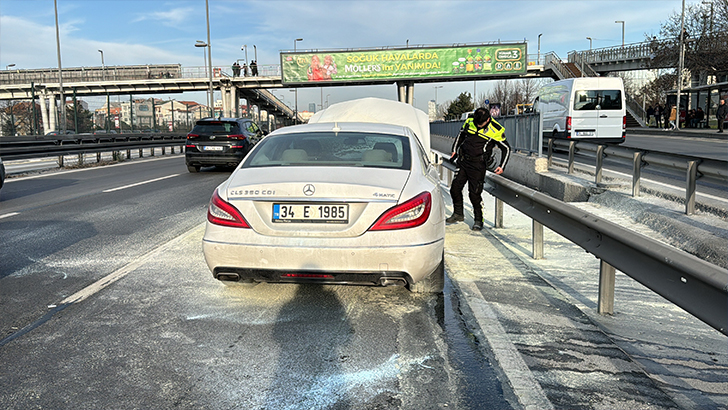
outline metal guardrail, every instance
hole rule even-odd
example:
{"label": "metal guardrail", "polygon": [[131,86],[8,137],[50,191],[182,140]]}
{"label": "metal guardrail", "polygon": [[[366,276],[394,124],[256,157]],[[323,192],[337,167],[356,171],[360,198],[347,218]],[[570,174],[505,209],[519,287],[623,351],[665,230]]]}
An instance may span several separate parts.
{"label": "metal guardrail", "polygon": [[[615,268],[624,273],[722,333],[728,336],[728,270],[722,269],[681,250],[664,244],[572,206],[568,204],[494,174],[487,174],[485,190],[496,198],[496,228],[502,227],[502,202],[506,203],[534,220],[532,237],[534,259],[543,255],[543,225],[601,259],[598,309],[599,313],[613,314],[615,283]],[[452,172],[456,167],[444,159],[439,164]]]}
{"label": "metal guardrail", "polygon": [[613,157],[632,164],[633,171],[632,176],[632,196],[640,196],[641,170],[648,166],[662,169],[685,172],[686,190],[685,200],[686,214],[691,215],[695,212],[696,204],[696,182],[699,177],[708,176],[724,183],[728,182],[728,162],[710,159],[706,159],[687,156],[632,149],[613,145],[603,145],[582,141],[572,141],[548,139],[548,166],[552,167],[553,153],[554,147],[562,147],[569,150],[568,173],[573,174],[575,157],[580,151],[593,153],[595,158],[595,184],[601,183],[603,170],[603,160],[607,157]]}
{"label": "metal guardrail", "polygon": [[[632,196],[640,196],[641,170],[647,166],[685,173],[686,188],[685,201],[685,214],[690,215],[694,214],[696,207],[696,180],[701,177],[709,177],[728,184],[728,162],[680,155],[632,149],[615,145],[598,144],[593,142],[569,140],[556,140],[549,138],[545,141],[548,149],[548,166],[552,167],[554,147],[561,147],[569,151],[568,174],[574,174],[574,158],[580,151],[593,153],[595,158],[595,183],[599,185],[602,181],[604,158],[611,157],[631,163],[633,169]],[[542,155],[543,141],[543,131],[539,130],[540,122],[538,113],[496,118],[506,129],[507,139],[513,150]],[[461,128],[463,121],[449,121],[430,123],[431,134],[455,138]]]}
{"label": "metal guardrail", "polygon": [[70,134],[63,136],[34,136],[12,137],[0,137],[0,156],[5,160],[40,158],[69,155],[120,151],[124,150],[173,147],[184,145],[186,138],[186,134],[174,133],[157,134],[137,133],[129,133],[127,134],[100,134],[96,135]]}

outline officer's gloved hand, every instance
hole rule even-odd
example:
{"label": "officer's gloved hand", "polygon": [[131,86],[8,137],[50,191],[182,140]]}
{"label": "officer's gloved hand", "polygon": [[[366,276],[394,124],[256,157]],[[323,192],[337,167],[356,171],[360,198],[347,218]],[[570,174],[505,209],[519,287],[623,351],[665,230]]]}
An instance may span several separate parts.
{"label": "officer's gloved hand", "polygon": [[490,171],[494,171],[496,167],[496,162],[494,157],[492,156],[488,157],[486,157],[485,160],[486,169]]}

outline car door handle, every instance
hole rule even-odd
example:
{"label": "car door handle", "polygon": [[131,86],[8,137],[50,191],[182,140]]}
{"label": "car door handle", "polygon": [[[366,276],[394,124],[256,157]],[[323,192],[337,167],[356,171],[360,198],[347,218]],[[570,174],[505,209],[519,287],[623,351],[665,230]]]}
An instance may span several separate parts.
{"label": "car door handle", "polygon": [[600,115],[600,118],[608,118],[608,116],[606,115]]}

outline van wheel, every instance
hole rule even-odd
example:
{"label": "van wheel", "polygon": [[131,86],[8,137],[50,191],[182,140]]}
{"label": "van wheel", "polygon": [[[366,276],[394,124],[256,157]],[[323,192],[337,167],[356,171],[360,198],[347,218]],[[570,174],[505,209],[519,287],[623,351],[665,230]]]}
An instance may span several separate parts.
{"label": "van wheel", "polygon": [[444,260],[444,251],[441,261],[435,270],[430,275],[415,283],[409,285],[409,290],[414,293],[428,293],[441,294],[443,293],[445,277]]}
{"label": "van wheel", "polygon": [[200,171],[200,166],[195,166],[187,165],[187,168],[190,173],[196,173]]}

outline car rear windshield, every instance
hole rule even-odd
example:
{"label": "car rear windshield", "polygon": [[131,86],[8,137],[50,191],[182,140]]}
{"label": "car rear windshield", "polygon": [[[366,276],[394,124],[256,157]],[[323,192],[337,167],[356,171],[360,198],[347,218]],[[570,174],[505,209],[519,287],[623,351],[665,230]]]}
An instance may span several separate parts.
{"label": "car rear windshield", "polygon": [[208,135],[221,134],[225,135],[232,134],[240,134],[239,128],[237,123],[233,122],[224,122],[217,121],[211,122],[197,123],[193,129],[191,133],[201,135]]}
{"label": "car rear windshield", "polygon": [[260,142],[256,148],[246,158],[243,167],[315,166],[339,166],[405,169],[409,170],[411,166],[410,146],[408,137],[388,134],[340,132],[322,132],[316,133],[289,134],[268,136]]}
{"label": "car rear windshield", "polygon": [[575,90],[574,109],[578,111],[599,110],[622,110],[622,97],[621,90]]}

